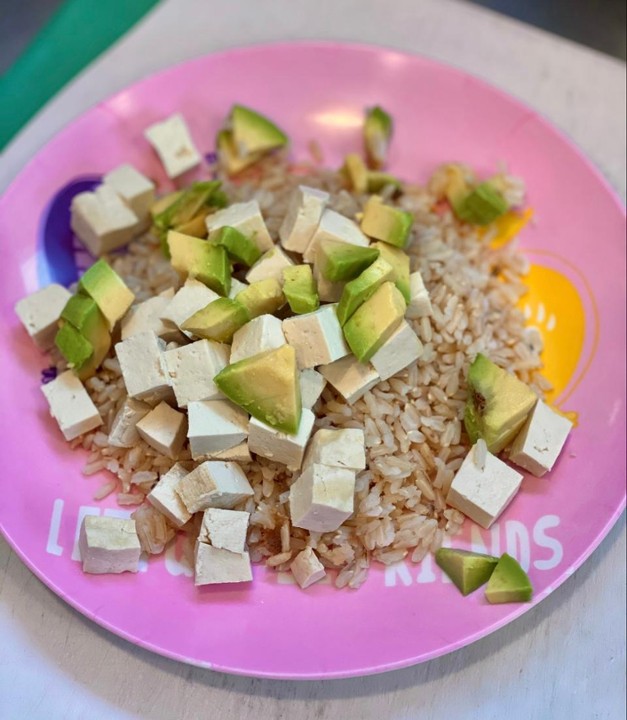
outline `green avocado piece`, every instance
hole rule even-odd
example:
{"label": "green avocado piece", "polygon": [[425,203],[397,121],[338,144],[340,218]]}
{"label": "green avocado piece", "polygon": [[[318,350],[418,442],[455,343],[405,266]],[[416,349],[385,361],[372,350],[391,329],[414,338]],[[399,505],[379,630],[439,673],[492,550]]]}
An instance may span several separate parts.
{"label": "green avocado piece", "polygon": [[134,295],[121,278],[102,257],[84,273],[79,282],[79,290],[94,300],[108,323],[109,330],[113,330],[117,321],[123,317],[135,299]]}
{"label": "green avocado piece", "polygon": [[253,265],[261,256],[261,252],[254,241],[233,227],[223,226],[210,234],[209,241],[215,244],[225,247],[228,253],[234,261],[241,263],[249,267]]}
{"label": "green avocado piece", "polygon": [[492,604],[516,602],[527,602],[532,599],[533,587],[527,574],[514,558],[506,553],[500,557],[490,577],[485,593],[486,599]]}
{"label": "green avocado piece", "polygon": [[370,164],[376,169],[382,167],[386,161],[387,152],[393,130],[393,122],[391,117],[381,106],[376,106],[367,110],[364,126],[364,141],[366,153]]}
{"label": "green avocado piece", "polygon": [[396,285],[402,294],[407,304],[411,301],[410,278],[410,261],[409,257],[402,249],[394,247],[384,242],[377,242],[372,245],[380,250],[380,259],[384,260],[392,266],[393,270],[393,278]]}
{"label": "green avocado piece", "polygon": [[280,282],[274,278],[269,278],[252,283],[236,295],[236,300],[247,309],[250,319],[257,317],[264,314],[273,314],[284,305],[286,300]]}
{"label": "green avocado piece", "polygon": [[305,264],[301,265],[294,265],[283,269],[283,292],[292,312],[299,314],[304,314],[312,312],[318,309],[320,303],[316,285],[310,265]]}
{"label": "green avocado piece", "polygon": [[66,322],[62,324],[55,337],[55,344],[68,363],[79,376],[83,379],[90,376],[89,368],[94,364],[90,362],[94,355],[94,349],[92,344],[72,325]]}
{"label": "green avocado piece", "polygon": [[183,191],[174,191],[159,198],[154,202],[150,209],[150,213],[153,220],[170,206],[182,195]]}
{"label": "green avocado piece", "polygon": [[453,209],[456,215],[462,220],[469,223],[482,226],[489,224],[505,213],[509,208],[508,203],[500,192],[489,182],[483,182],[475,187],[470,193],[453,203]]}
{"label": "green avocado piece", "polygon": [[322,239],[319,244],[316,253],[316,264],[323,277],[330,281],[348,281],[354,279],[375,261],[379,255],[379,250],[376,248],[356,246],[352,244],[330,239]]}
{"label": "green avocado piece", "polygon": [[204,209],[190,220],[174,227],[173,229],[183,234],[202,239],[206,238],[208,233],[206,223],[206,218],[209,213],[209,209]]}
{"label": "green avocado piece", "polygon": [[347,321],[343,328],[345,338],[353,353],[360,362],[365,363],[375,354],[394,332],[404,317],[406,305],[401,293],[390,280],[382,284],[369,299],[364,302]]}
{"label": "green avocado piece", "polygon": [[233,136],[231,130],[222,130],[218,132],[216,139],[216,145],[220,163],[229,175],[235,175],[256,162],[263,157],[263,153],[251,153],[243,157],[239,157],[236,151]]}
{"label": "green avocado piece", "polygon": [[276,429],[289,434],[297,433],[302,412],[299,376],[294,348],[288,345],[284,345],[276,349],[266,351],[229,365],[220,372],[214,379],[215,384],[231,401],[243,408],[258,420]]}
{"label": "green avocado piece", "polygon": [[401,180],[387,173],[379,171],[369,171],[367,179],[367,191],[370,193],[374,193],[381,192],[386,186],[392,186],[396,192],[400,190],[402,186]]}
{"label": "green avocado piece", "polygon": [[413,223],[413,217],[411,213],[383,203],[380,197],[372,196],[368,201],[365,206],[361,223],[361,229],[367,236],[400,248],[405,248],[409,240],[411,228]]}
{"label": "green avocado piece", "polygon": [[516,435],[524,423],[537,401],[537,397],[531,389],[517,378],[496,365],[480,352],[470,366],[467,379],[468,387],[468,396],[465,407],[464,422],[466,430],[473,445],[480,437],[484,440],[490,452],[496,454],[503,450]]}
{"label": "green avocado piece", "polygon": [[337,309],[337,316],[340,324],[344,325],[357,309],[361,305],[372,296],[384,282],[395,279],[394,268],[385,260],[379,257],[356,278],[345,285]]}
{"label": "green avocado piece", "polygon": [[219,294],[225,296],[229,294],[231,285],[231,270],[227,251],[223,246],[214,244],[206,240],[183,234],[170,229],[167,236],[167,240],[172,266],[184,276],[195,278]]}
{"label": "green avocado piece", "polygon": [[499,560],[495,557],[458,549],[440,548],[435,555],[436,562],[461,592],[465,596],[474,591],[488,581]]}
{"label": "green avocado piece", "polygon": [[235,332],[248,322],[251,318],[245,306],[230,298],[223,297],[213,301],[203,308],[195,313],[183,323],[182,328],[201,338],[224,343],[230,343]]}
{"label": "green avocado piece", "polygon": [[345,158],[341,171],[344,176],[347,180],[350,187],[356,193],[362,194],[367,191],[368,183],[368,169],[360,156],[356,154],[348,154]]}
{"label": "green avocado piece", "polygon": [[234,105],[231,110],[229,118],[229,126],[234,143],[236,152],[239,157],[245,157],[253,153],[266,152],[288,144],[288,136],[266,117],[255,111],[242,105]]}

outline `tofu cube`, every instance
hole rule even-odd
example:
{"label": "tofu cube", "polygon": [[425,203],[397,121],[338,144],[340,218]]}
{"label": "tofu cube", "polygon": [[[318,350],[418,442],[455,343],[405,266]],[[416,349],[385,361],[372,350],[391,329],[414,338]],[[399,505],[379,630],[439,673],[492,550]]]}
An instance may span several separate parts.
{"label": "tofu cube", "polygon": [[276,279],[282,286],[283,282],[283,270],[287,267],[294,265],[294,263],[285,253],[280,246],[275,246],[262,255],[260,259],[249,269],[246,275],[246,279],[249,284],[255,282],[268,279]]}
{"label": "tofu cube", "polygon": [[224,396],[212,380],[229,362],[229,349],[226,345],[204,339],[175,349],[169,350],[164,353],[165,364],[176,399],[178,407],[187,407],[190,402],[196,401],[216,399]]}
{"label": "tofu cube", "polygon": [[311,410],[320,397],[326,384],[326,379],[320,373],[313,369],[309,368],[300,371],[299,379],[302,407]]}
{"label": "tofu cube", "polygon": [[169,178],[177,178],[185,172],[199,165],[202,159],[192,139],[187,125],[181,114],[177,113],[161,122],[155,123],[147,128],[144,134],[157,153]]}
{"label": "tofu cube", "polygon": [[417,271],[410,274],[410,301],[406,313],[407,317],[413,319],[432,315],[432,307],[429,294],[425,286],[420,272]]}
{"label": "tofu cube", "polygon": [[105,516],[101,517],[88,515],[84,518],[79,537],[79,548],[83,572],[97,574],[131,572],[138,572],[141,547],[134,520]]}
{"label": "tofu cube", "polygon": [[274,243],[268,231],[257,200],[252,201],[231,204],[230,206],[207,216],[206,221],[207,228],[209,233],[226,226],[233,227],[249,238],[253,239],[262,253],[274,248]]}
{"label": "tofu cube", "polygon": [[397,329],[378,351],[373,355],[370,361],[381,380],[386,380],[416,361],[422,355],[423,346],[420,340],[409,324],[404,319]]}
{"label": "tofu cube", "polygon": [[233,335],[231,347],[230,364],[269,350],[276,349],[286,344],[281,320],[270,314],[266,314],[257,317],[248,322]]}
{"label": "tofu cube", "polygon": [[177,458],[181,451],[187,435],[187,418],[185,414],[173,409],[166,402],[162,402],[137,423],[136,427],[139,434],[149,445],[159,452],[173,459]]}
{"label": "tofu cube", "polygon": [[247,463],[252,462],[252,457],[248,445],[247,441],[228,449],[213,453],[209,453],[202,457],[211,460],[216,460],[231,461],[241,463]]}
{"label": "tofu cube", "polygon": [[290,569],[299,586],[304,589],[326,577],[326,570],[311,547],[307,547],[295,557],[290,566]]}
{"label": "tofu cube", "polygon": [[279,236],[281,244],[286,250],[303,254],[307,248],[321,219],[323,213],[329,200],[329,193],[306,186],[301,185],[292,192],[289,203],[287,213],[279,230]]}
{"label": "tofu cube", "polygon": [[161,319],[168,323],[178,328],[192,315],[220,297],[219,295],[197,280],[189,277],[163,310],[161,315]]}
{"label": "tofu cube", "polygon": [[238,464],[233,462],[211,461],[205,461],[180,480],[175,489],[188,511],[192,513],[205,510],[210,507],[231,509],[239,503],[253,496],[253,490],[244,473]]}
{"label": "tofu cube", "polygon": [[453,480],[447,496],[447,503],[461,512],[486,529],[500,516],[519,490],[523,476],[511,468],[491,453],[487,452],[483,468],[475,461],[476,445],[467,455]]}
{"label": "tofu cube", "polygon": [[248,283],[242,282],[235,278],[231,278],[231,287],[228,296],[231,300],[236,298],[237,294],[248,287]]}
{"label": "tofu cube", "polygon": [[380,382],[380,377],[371,364],[360,363],[352,354],[332,363],[322,366],[319,370],[328,382],[337,390],[347,403],[352,405],[366,393]]}
{"label": "tofu cube", "polygon": [[350,428],[344,429],[329,429],[323,428],[316,431],[311,440],[303,464],[304,469],[312,464],[318,464],[358,471],[366,468],[365,442],[363,430]]}
{"label": "tofu cube", "polygon": [[348,355],[350,351],[344,339],[343,332],[337,317],[335,305],[326,305],[313,312],[285,319],[283,323],[283,329],[287,342],[295,349],[296,353],[298,366],[300,370],[331,363]]}
{"label": "tofu cube", "polygon": [[164,321],[161,317],[175,295],[173,288],[157,296],[148,299],[131,307],[122,320],[121,325],[121,339],[125,340],[141,332],[152,331],[167,342],[186,342],[185,336],[171,324]]}
{"label": "tofu cube", "polygon": [[79,239],[94,256],[99,256],[121,247],[129,242],[139,230],[139,218],[125,203],[115,191],[109,185],[101,185],[92,192],[85,192],[77,194],[72,200],[71,207],[71,228]]}
{"label": "tofu cube", "polygon": [[180,482],[189,472],[181,463],[176,463],[168,472],[161,476],[157,484],[155,485],[147,496],[148,502],[165,516],[175,527],[179,528],[189,521],[192,515],[187,509],[176,490]]}
{"label": "tofu cube", "polygon": [[58,284],[53,283],[33,293],[18,301],[15,306],[15,312],[31,339],[40,350],[46,351],[53,347],[56,333],[58,328],[58,320],[71,294],[66,288]]}
{"label": "tofu cube", "polygon": [[274,461],[285,465],[290,469],[297,469],[301,466],[306,447],[313,428],[315,417],[311,411],[303,408],[298,431],[295,435],[289,435],[281,432],[253,418],[250,419],[248,445],[251,452]]}
{"label": "tofu cube", "polygon": [[70,369],[58,376],[52,381],[40,387],[48,403],[51,416],[55,419],[66,440],[70,441],[83,434],[100,426],[103,422],[98,410],[92,401],[84,386]]}
{"label": "tofu cube", "polygon": [[236,553],[199,542],[196,544],[195,559],[195,585],[199,586],[211,584],[235,583],[252,581],[252,569],[248,552]]}
{"label": "tofu cube", "polygon": [[308,466],[290,487],[290,507],[291,521],[294,526],[317,532],[330,532],[338,529],[344,521],[352,515],[354,507],[355,472],[344,468],[334,467],[314,463]]}
{"label": "tofu cube", "polygon": [[109,444],[115,447],[126,448],[131,448],[139,441],[140,437],[136,427],[137,423],[147,415],[152,409],[150,405],[139,400],[127,397],[118,411],[112,422],[108,440]]}
{"label": "tofu cube", "polygon": [[528,419],[518,435],[514,440],[509,453],[509,460],[538,477],[551,470],[561,451],[572,428],[571,421],[556,412],[541,400],[538,400]]}
{"label": "tofu cube", "polygon": [[173,395],[163,358],[163,352],[165,348],[165,342],[152,331],[148,331],[134,335],[115,345],[116,354],[119,361],[124,382],[129,396],[146,401],[153,406],[162,400],[171,399]]}
{"label": "tofu cube", "polygon": [[141,224],[146,225],[148,220],[151,207],[155,201],[155,184],[131,165],[123,164],[103,176],[103,183],[114,190],[126,203],[138,218]]}
{"label": "tofu cube", "polygon": [[316,258],[316,254],[319,243],[324,239],[328,239],[365,247],[369,246],[369,240],[362,232],[357,224],[350,219],[330,209],[325,209],[322,215],[319,224],[314,233],[303,255],[304,262],[313,263]]}
{"label": "tofu cube", "polygon": [[198,540],[203,543],[209,544],[216,548],[227,550],[234,553],[241,553],[245,552],[248,525],[250,516],[248,512],[209,507],[204,512]]}
{"label": "tofu cube", "polygon": [[188,406],[188,415],[189,423],[188,436],[190,443],[192,457],[196,459],[232,448],[243,442],[248,435],[248,414],[240,408],[226,400],[191,401]]}

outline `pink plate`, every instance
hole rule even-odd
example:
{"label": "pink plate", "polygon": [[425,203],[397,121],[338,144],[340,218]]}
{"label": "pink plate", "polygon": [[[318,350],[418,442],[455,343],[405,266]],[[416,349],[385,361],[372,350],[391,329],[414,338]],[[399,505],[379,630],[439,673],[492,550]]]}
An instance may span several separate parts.
{"label": "pink plate", "polygon": [[533,264],[524,310],[545,337],[547,371],[556,385],[555,404],[578,415],[578,424],[555,471],[544,479],[527,478],[518,497],[490,533],[467,526],[454,545],[514,553],[529,570],[538,603],[578,568],[605,536],[625,505],[625,286],[624,208],[597,172],[565,138],[537,114],[501,92],[460,71],[432,61],[379,48],[312,43],[247,48],[204,57],[152,76],[93,108],[55,137],[18,176],[0,202],[0,244],[3,256],[0,311],[3,340],[0,393],[3,472],[0,526],[10,544],[39,578],[81,613],[126,639],[169,657],[227,672],[279,678],[330,678],[381,672],[427,660],[470,643],[516,618],[532,605],[488,605],[480,591],[464,599],[428,558],[419,566],[376,567],[360,591],[339,591],[321,584],[303,593],[284,577],[257,568],[251,586],[195,589],[176,547],[149,561],[139,575],[89,577],[81,572],[76,553],[77,528],[84,514],[116,512],[111,502],[97,503],[90,498],[104,478],[81,476],[84,453],[69,450],[48,413],[38,385],[46,360],[35,351],[13,313],[14,301],[53,279],[71,281],[82,261],[67,232],[67,206],[77,177],[89,180],[122,162],[129,162],[167,187],[162,170],[143,137],[144,127],[176,111],[182,111],[202,152],[212,151],[216,131],[232,102],[243,102],[276,119],[292,138],[294,158],[307,158],[307,142],[317,138],[330,165],[336,167],[345,153],[359,150],[363,108],[378,102],[390,111],[396,122],[390,170],[408,179],[424,182],[438,163],[461,159],[487,175],[502,160],[527,182],[536,222],[521,234]]}

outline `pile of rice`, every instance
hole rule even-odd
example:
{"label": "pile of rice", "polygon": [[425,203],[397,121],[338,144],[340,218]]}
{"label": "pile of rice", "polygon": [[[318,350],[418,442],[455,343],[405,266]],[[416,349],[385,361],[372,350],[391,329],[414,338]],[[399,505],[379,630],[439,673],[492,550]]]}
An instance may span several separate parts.
{"label": "pile of rice", "polygon": [[[405,186],[399,199],[386,198],[416,215],[410,248],[412,271],[419,269],[432,299],[433,315],[410,322],[424,345],[424,353],[417,363],[377,386],[351,407],[328,384],[315,408],[317,427],[364,429],[368,468],[357,475],[354,516],[336,531],[322,534],[290,526],[288,489],[295,475],[283,466],[260,457],[243,466],[255,495],[239,508],[251,512],[248,542],[252,560],[286,571],[295,555],[308,545],[315,549],[325,567],[337,570],[335,586],[356,588],[364,581],[372,560],[390,564],[406,558],[416,563],[440,547],[445,536],[458,534],[465,516],[445,503],[448,488],[470,446],[462,426],[468,366],[479,351],[516,375],[542,396],[550,386],[541,375],[540,342],[537,333],[525,328],[524,317],[515,305],[526,289],[521,280],[529,264],[513,242],[500,249],[490,249],[490,234],[480,235],[474,228],[459,223],[442,200],[446,174],[440,169],[426,187]],[[84,472],[87,476],[106,469],[113,475],[96,493],[97,500],[115,492],[120,505],[141,505],[160,474],[166,472],[174,462],[142,442],[128,450],[109,446],[107,433],[126,392],[113,350],[98,373],[85,383],[104,420],[103,427],[72,442],[90,452]],[[324,170],[315,164],[293,166],[281,155],[265,160],[234,182],[221,178],[232,202],[258,199],[270,232],[276,238],[293,187],[304,184],[331,192],[331,208],[353,218],[368,198],[349,192],[340,173]],[[111,264],[142,301],[181,282],[152,237],[146,236],[132,243],[125,254],[110,257]],[[156,510],[146,504],[135,515],[142,545],[148,552],[159,552],[176,533]],[[509,204],[521,205],[525,190],[520,180],[501,175]],[[191,548],[198,532],[198,517],[184,527]],[[192,462],[187,444],[178,460]]]}

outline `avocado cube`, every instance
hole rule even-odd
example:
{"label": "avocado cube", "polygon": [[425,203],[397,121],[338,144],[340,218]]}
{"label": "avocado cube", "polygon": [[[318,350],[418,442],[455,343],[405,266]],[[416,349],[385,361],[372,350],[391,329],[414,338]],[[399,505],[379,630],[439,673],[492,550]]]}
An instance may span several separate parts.
{"label": "avocado cube", "polygon": [[393,122],[391,117],[381,106],[376,106],[366,111],[366,117],[364,125],[364,143],[367,156],[370,164],[375,168],[381,168],[385,163],[389,144],[392,136],[393,128]]}
{"label": "avocado cube", "polygon": [[384,282],[395,279],[394,267],[384,259],[380,257],[355,279],[347,283],[342,293],[337,310],[337,318],[343,326],[353,314]]}
{"label": "avocado cube", "polygon": [[79,282],[79,290],[94,299],[108,324],[109,330],[113,330],[117,321],[123,317],[135,299],[134,295],[120,277],[104,259],[100,259],[85,272]]}
{"label": "avocado cube", "polygon": [[248,237],[233,227],[223,226],[211,234],[209,238],[210,242],[223,246],[234,261],[241,263],[249,267],[253,265],[261,256],[261,252],[255,243]]}
{"label": "avocado cube", "polygon": [[[106,356],[111,346],[111,339],[106,320],[93,299],[77,292],[67,303],[61,314],[62,325],[57,335],[56,344],[68,362],[75,368],[82,380],[93,375]],[[86,351],[86,346],[76,338],[70,327],[80,334],[89,344],[92,351],[90,357],[83,362],[79,362],[80,346]]]}
{"label": "avocado cube", "polygon": [[345,158],[341,171],[348,181],[349,186],[355,193],[362,194],[367,191],[368,183],[368,170],[365,164],[359,155],[355,154],[348,154]]}
{"label": "avocado cube", "polygon": [[181,324],[181,328],[201,338],[228,343],[232,340],[233,334],[241,327],[250,320],[250,316],[246,308],[237,301],[223,297],[210,303],[204,308],[198,311]]}
{"label": "avocado cube", "polygon": [[303,314],[312,312],[318,309],[320,303],[316,286],[311,268],[308,264],[294,266],[283,268],[283,291],[292,312],[299,314]]}
{"label": "avocado cube", "polygon": [[361,222],[361,229],[368,236],[376,240],[382,241],[400,248],[405,248],[408,243],[413,222],[412,214],[399,208],[384,204],[379,196],[372,196],[366,204]]}
{"label": "avocado cube", "polygon": [[229,295],[231,279],[230,265],[226,249],[220,245],[215,245],[205,240],[194,237],[170,230],[167,235],[167,241],[172,265],[181,275],[195,278],[202,282],[215,292],[223,296]]}
{"label": "avocado cube", "polygon": [[235,175],[256,162],[262,158],[263,152],[251,153],[245,156],[240,157],[237,153],[233,133],[229,130],[224,129],[218,132],[216,139],[216,147],[220,164],[229,175]]}
{"label": "avocado cube", "polygon": [[239,157],[245,157],[252,153],[263,153],[288,144],[288,136],[266,117],[250,108],[237,104],[232,107],[229,118],[229,125],[231,130],[236,152]]}
{"label": "avocado cube", "polygon": [[476,590],[488,581],[499,561],[496,557],[463,550],[448,548],[440,548],[435,555],[436,563],[446,574],[461,592],[465,596]]}
{"label": "avocado cube", "polygon": [[245,307],[251,319],[266,314],[273,314],[285,304],[285,298],[281,284],[276,278],[269,278],[252,283],[236,295],[236,301]]}
{"label": "avocado cube", "polygon": [[402,249],[394,247],[387,243],[383,242],[376,242],[373,246],[378,248],[380,252],[380,259],[384,260],[392,266],[393,270],[393,280],[407,303],[409,304],[411,300],[410,263],[409,257]]}
{"label": "avocado cube", "polygon": [[378,248],[362,247],[333,240],[327,239],[321,241],[318,247],[316,255],[316,262],[323,277],[332,282],[353,280],[375,261],[379,255]]}
{"label": "avocado cube", "polygon": [[88,364],[94,353],[94,349],[92,345],[78,330],[68,323],[64,323],[56,334],[55,341],[56,346],[72,368],[79,375],[86,375],[84,369]]}
{"label": "avocado cube", "polygon": [[514,558],[505,553],[500,558],[490,577],[485,593],[485,597],[491,604],[517,602],[528,602],[532,599],[533,587],[527,574]]}
{"label": "avocado cube", "polygon": [[505,213],[509,207],[507,202],[501,193],[489,182],[483,182],[477,186],[467,195],[453,205],[454,212],[463,221],[482,226],[489,224]]}

